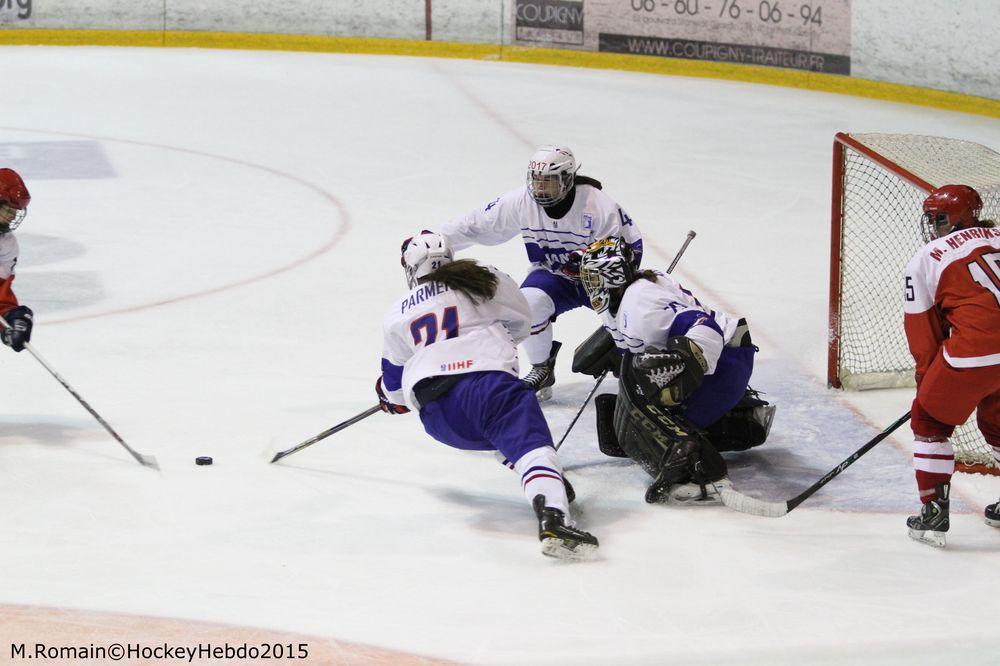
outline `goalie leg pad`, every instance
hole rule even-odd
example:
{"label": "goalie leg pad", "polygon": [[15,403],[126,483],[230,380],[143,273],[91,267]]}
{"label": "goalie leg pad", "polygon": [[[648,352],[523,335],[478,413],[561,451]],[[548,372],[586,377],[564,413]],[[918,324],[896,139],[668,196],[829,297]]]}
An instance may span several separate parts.
{"label": "goalie leg pad", "polygon": [[615,402],[613,425],[618,444],[623,452],[652,476],[656,476],[664,456],[669,452],[678,438],[686,433],[669,437],[665,431],[645,413],[647,407],[642,398],[630,390],[628,383],[623,375],[618,396]]}
{"label": "goalie leg pad", "polygon": [[617,400],[614,394],[602,394],[595,397],[598,444],[601,452],[611,457],[625,458],[629,457],[619,444],[614,425],[614,417]]}
{"label": "goalie leg pad", "polygon": [[647,503],[692,504],[710,505],[721,502],[718,492],[729,481],[726,479],[727,469],[725,461],[704,436],[698,436],[690,440],[679,442],[668,455],[662,464],[659,472],[647,490],[645,498]]}
{"label": "goalie leg pad", "polygon": [[649,403],[638,391],[638,384],[634,382],[629,364],[623,364],[623,373],[619,385],[619,394],[615,403],[614,422],[615,432],[621,449],[654,477],[663,477],[664,466],[669,462],[677,466],[677,472],[670,479],[671,484],[690,478],[698,466],[699,480],[718,480],[726,475],[726,464],[724,460],[708,441],[702,432],[682,418],[661,407]]}
{"label": "goalie leg pad", "polygon": [[744,398],[732,409],[708,428],[708,437],[718,451],[743,451],[765,443],[772,425],[777,407],[759,398],[759,393],[748,387]]}

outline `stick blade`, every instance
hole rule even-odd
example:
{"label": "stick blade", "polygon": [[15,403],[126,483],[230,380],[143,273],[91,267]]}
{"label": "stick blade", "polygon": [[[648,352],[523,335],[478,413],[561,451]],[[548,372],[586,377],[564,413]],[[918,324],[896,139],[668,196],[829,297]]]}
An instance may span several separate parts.
{"label": "stick blade", "polygon": [[270,463],[274,463],[279,461],[285,457],[296,451],[298,449],[288,449],[279,451],[274,454],[273,458],[271,458]]}
{"label": "stick blade", "polygon": [[775,518],[784,516],[789,512],[788,501],[769,502],[753,498],[729,488],[724,488],[720,493],[723,504],[729,508],[742,513],[764,517]]}
{"label": "stick blade", "polygon": [[151,468],[160,472],[160,468],[157,461],[156,461],[155,457],[149,455],[137,454],[137,460],[144,466]]}

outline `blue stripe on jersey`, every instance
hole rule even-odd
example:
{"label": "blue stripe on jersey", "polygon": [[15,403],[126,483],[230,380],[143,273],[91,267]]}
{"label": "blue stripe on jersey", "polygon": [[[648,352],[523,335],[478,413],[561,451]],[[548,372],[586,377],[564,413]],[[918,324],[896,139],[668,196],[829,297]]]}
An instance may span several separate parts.
{"label": "blue stripe on jersey", "polygon": [[544,229],[521,228],[522,233],[529,232],[533,232],[536,234],[540,233],[563,234],[571,235],[586,239],[590,239],[590,235],[586,234],[581,234],[569,231]]}
{"label": "blue stripe on jersey", "polygon": [[542,238],[526,235],[522,237],[525,243],[535,243],[543,247],[567,250],[583,249],[589,244],[582,242],[575,239],[567,239],[567,240]]}
{"label": "blue stripe on jersey", "polygon": [[690,329],[697,325],[703,325],[708,327],[719,333],[719,335],[724,337],[723,331],[712,316],[704,312],[695,310],[686,310],[677,315],[671,324],[668,334],[669,337],[681,336],[686,334]]}
{"label": "blue stripe on jersey", "polygon": [[642,339],[620,332],[619,333],[622,342],[631,348],[637,348],[642,347],[646,344]]}
{"label": "blue stripe on jersey", "polygon": [[547,263],[552,266],[556,267],[562,264],[564,256],[568,254],[570,250],[559,248],[543,248],[536,243],[526,241],[525,246],[530,263]]}
{"label": "blue stripe on jersey", "polygon": [[388,391],[396,391],[402,389],[402,384],[403,366],[399,366],[392,363],[383,357],[381,362],[382,372],[382,380],[384,389]]}
{"label": "blue stripe on jersey", "polygon": [[694,296],[692,292],[688,290],[679,284],[678,286],[682,292],[692,298],[692,299],[698,307],[703,307],[699,300]]}

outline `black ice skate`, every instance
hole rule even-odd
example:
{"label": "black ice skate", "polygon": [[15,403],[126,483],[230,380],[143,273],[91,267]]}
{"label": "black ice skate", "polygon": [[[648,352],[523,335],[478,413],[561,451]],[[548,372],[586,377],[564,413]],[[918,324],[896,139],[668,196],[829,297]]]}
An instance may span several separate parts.
{"label": "black ice skate", "polygon": [[996,503],[986,506],[984,511],[985,517],[985,523],[990,526],[1000,528],[1000,501],[996,502]]}
{"label": "black ice skate", "polygon": [[589,558],[597,550],[599,543],[597,539],[590,534],[566,525],[565,517],[562,511],[554,508],[545,506],[545,496],[540,494],[534,497],[533,507],[539,522],[539,538],[542,543],[542,553],[547,556],[565,559],[580,560]]}
{"label": "black ice skate", "polygon": [[554,369],[557,355],[561,346],[560,342],[554,341],[551,346],[549,358],[541,363],[531,365],[532,369],[523,379],[536,393],[540,401],[548,400],[551,396],[551,388],[555,382],[555,378]]}
{"label": "black ice skate", "polygon": [[906,520],[910,537],[921,542],[937,547],[944,547],[946,543],[945,535],[950,526],[949,513],[949,498],[950,484],[938,484],[936,488],[937,499],[931,501],[924,504],[919,515],[911,516]]}

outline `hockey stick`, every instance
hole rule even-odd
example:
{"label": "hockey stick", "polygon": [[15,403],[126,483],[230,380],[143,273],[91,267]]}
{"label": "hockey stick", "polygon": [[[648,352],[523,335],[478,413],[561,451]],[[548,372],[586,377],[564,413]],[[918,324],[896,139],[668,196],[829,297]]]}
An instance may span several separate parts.
{"label": "hockey stick", "polygon": [[381,409],[379,405],[375,405],[367,410],[337,425],[332,427],[305,441],[289,449],[276,453],[270,462],[274,463],[289,455],[293,454],[334,434],[376,413]]}
{"label": "hockey stick", "polygon": [[573,419],[562,437],[554,447],[557,451],[561,446],[588,404],[607,375],[610,370],[606,369],[598,376],[596,383],[588,395]]}
{"label": "hockey stick", "polygon": [[[119,444],[141,464],[154,469],[159,469],[156,459],[152,456],[142,454],[132,449],[112,427],[76,392],[42,357],[30,344],[24,343],[24,349],[28,350],[41,365],[77,400]],[[6,329],[12,328],[4,318],[0,316],[0,324]]]}
{"label": "hockey stick", "polygon": [[782,502],[770,502],[752,498],[729,488],[719,490],[723,503],[728,507],[737,511],[754,515],[773,518],[784,516],[802,503],[910,419],[910,412],[908,411],[893,423],[816,482],[806,490],[793,498]]}
{"label": "hockey stick", "polygon": [[668,268],[667,267],[666,273],[671,273],[685,252],[687,248],[696,236],[696,232],[693,230],[689,230],[685,241]]}
{"label": "hockey stick", "polygon": [[[595,385],[588,395],[562,437],[554,447],[557,451],[561,446],[579,418],[587,405],[605,378],[609,371],[605,370],[598,377]],[[690,229],[684,242],[666,271],[670,275],[682,256],[691,242],[696,236],[696,232]]]}

